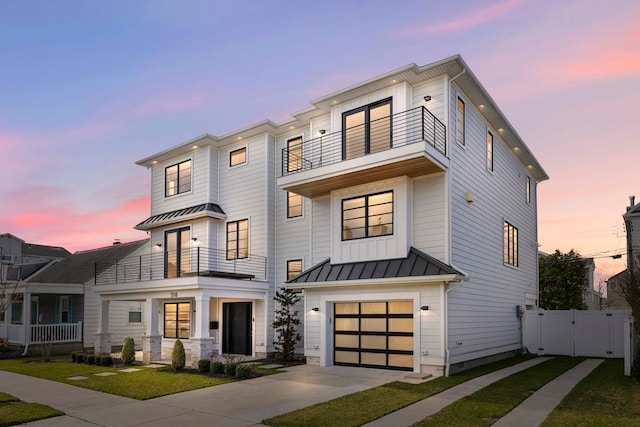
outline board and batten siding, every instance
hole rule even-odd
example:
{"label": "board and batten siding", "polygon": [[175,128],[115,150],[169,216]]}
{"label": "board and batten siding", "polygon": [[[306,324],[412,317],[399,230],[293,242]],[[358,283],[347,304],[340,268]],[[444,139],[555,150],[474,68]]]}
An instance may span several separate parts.
{"label": "board and batten siding", "polygon": [[[445,109],[447,104],[446,99],[446,87],[447,81],[445,77],[435,78],[412,86],[411,106],[408,108],[414,108],[422,106],[426,107],[432,114],[442,122],[445,123]],[[431,100],[427,102],[424,101],[424,96],[431,96]]]}
{"label": "board and batten siding", "polygon": [[[536,294],[537,284],[536,258],[537,254],[537,226],[535,197],[527,204],[526,199],[526,168],[515,157],[501,139],[498,131],[491,128],[481,114],[462,93],[461,97],[466,105],[466,143],[464,147],[457,143],[455,122],[458,91],[452,89],[449,116],[453,118],[449,127],[451,166],[450,196],[451,202],[451,263],[468,274],[469,278],[462,286],[448,294],[448,344],[451,364],[516,349],[521,346],[520,326],[515,306],[524,306],[526,292]],[[518,228],[518,268],[503,263],[503,225],[505,220]],[[494,171],[487,171],[487,129],[494,135]],[[474,202],[466,202],[466,192],[471,192]]]}

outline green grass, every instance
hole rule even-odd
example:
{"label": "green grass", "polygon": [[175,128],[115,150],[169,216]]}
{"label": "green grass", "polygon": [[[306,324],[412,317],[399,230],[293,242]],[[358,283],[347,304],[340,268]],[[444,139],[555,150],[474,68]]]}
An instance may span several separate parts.
{"label": "green grass", "polygon": [[415,426],[489,426],[502,417],[548,382],[565,372],[584,360],[584,358],[557,357],[510,376],[489,385],[476,392],[449,405],[439,412],[413,425]]}
{"label": "green grass", "polygon": [[542,425],[546,427],[569,426],[640,426],[640,380],[624,376],[622,359],[607,359],[574,388],[550,414]]}
{"label": "green grass", "polygon": [[524,361],[533,356],[519,356],[475,368],[447,378],[443,377],[417,385],[400,382],[393,382],[374,388],[355,393],[265,420],[261,423],[271,426],[282,427],[326,426],[331,427],[338,425],[342,427],[359,426],[432,395],[474,378]]}
{"label": "green grass", "polygon": [[64,412],[59,411],[48,406],[36,403],[28,403],[22,402],[14,396],[0,392],[0,426],[7,426],[16,425],[38,420],[57,416],[64,415]]}
{"label": "green grass", "polygon": [[[105,367],[65,362],[57,362],[43,363],[30,359],[10,359],[8,360],[0,360],[0,370],[12,372],[70,384],[76,386],[141,400],[148,399],[175,393],[218,385],[234,381],[233,379],[214,377],[192,373],[175,373],[166,368],[151,368],[139,367],[141,371],[129,373],[118,372],[121,368]],[[114,372],[118,375],[103,377],[93,375],[102,372]],[[67,378],[74,376],[84,376],[89,378],[82,380],[68,380]]]}

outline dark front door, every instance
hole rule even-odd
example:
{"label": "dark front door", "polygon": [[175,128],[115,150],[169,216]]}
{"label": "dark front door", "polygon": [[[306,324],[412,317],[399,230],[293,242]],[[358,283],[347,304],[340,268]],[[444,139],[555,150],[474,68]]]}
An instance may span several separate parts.
{"label": "dark front door", "polygon": [[252,302],[235,302],[233,303],[223,303],[223,334],[222,353],[229,354],[252,355],[252,348],[251,344],[252,340],[251,330],[252,320]]}

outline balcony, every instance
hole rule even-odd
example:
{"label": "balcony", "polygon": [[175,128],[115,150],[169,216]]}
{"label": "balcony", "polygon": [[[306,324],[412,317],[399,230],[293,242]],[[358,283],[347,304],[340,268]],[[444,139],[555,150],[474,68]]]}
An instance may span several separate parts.
{"label": "balcony", "polygon": [[227,278],[242,280],[266,280],[266,257],[257,255],[248,254],[243,258],[228,259],[227,251],[202,247],[197,247],[178,251],[167,251],[124,258],[112,263],[95,263],[95,284],[100,285],[129,283],[197,276]]}
{"label": "balcony", "polygon": [[446,126],[424,107],[418,107],[413,109],[387,116],[340,131],[284,148],[282,152],[282,169],[278,184],[280,188],[307,197],[315,197],[327,194],[336,189],[404,175],[413,177],[447,170],[448,161],[446,149]]}

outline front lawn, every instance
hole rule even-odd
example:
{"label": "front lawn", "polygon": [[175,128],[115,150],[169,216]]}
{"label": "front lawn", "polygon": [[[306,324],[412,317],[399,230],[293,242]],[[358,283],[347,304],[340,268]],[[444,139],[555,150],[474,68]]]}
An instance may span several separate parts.
{"label": "front lawn", "polygon": [[[168,368],[147,368],[143,366],[133,366],[141,370],[136,372],[120,372],[123,368],[107,367],[57,361],[43,363],[38,359],[12,359],[8,360],[0,360],[0,370],[12,372],[70,384],[76,386],[141,400],[148,399],[175,393],[218,385],[234,381],[235,379],[185,372],[174,373]],[[95,374],[104,372],[117,373],[111,376],[96,376]],[[84,376],[88,379],[70,380],[69,377]]]}
{"label": "front lawn", "polygon": [[23,402],[11,395],[0,392],[0,427],[16,425],[47,418],[64,415],[64,412],[59,411],[48,406],[36,403],[29,403]]}

